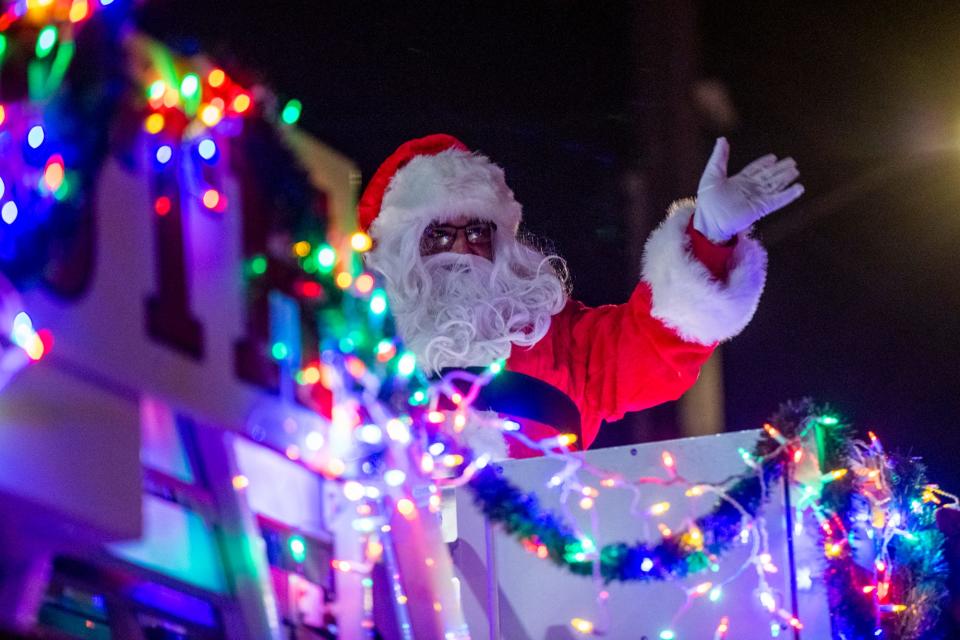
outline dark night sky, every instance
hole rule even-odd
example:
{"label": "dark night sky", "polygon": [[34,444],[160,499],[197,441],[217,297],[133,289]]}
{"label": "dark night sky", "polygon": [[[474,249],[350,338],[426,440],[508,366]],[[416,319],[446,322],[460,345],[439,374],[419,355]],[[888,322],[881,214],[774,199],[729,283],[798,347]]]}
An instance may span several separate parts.
{"label": "dark night sky", "polygon": [[[754,427],[783,400],[808,395],[833,403],[860,426],[877,430],[889,445],[927,457],[937,481],[960,487],[959,432],[960,290],[960,81],[960,8],[954,3],[924,3],[921,10],[900,2],[698,2],[701,75],[726,85],[741,123],[728,134],[734,147],[731,169],[769,150],[796,157],[808,192],[801,201],[760,224],[760,234],[771,251],[768,288],[753,324],[723,352],[730,428]],[[637,156],[631,112],[631,2],[480,3],[436,2],[211,2],[171,0],[146,4],[141,25],[174,46],[200,46],[242,78],[259,79],[304,103],[303,126],[359,163],[366,177],[402,140],[436,131],[452,132],[504,165],[532,231],[551,237],[575,273],[575,294],[591,303],[620,302],[627,296],[628,284],[609,275],[624,272],[623,198],[619,175]],[[703,131],[705,154],[712,132]],[[677,197],[693,194],[693,182]]]}

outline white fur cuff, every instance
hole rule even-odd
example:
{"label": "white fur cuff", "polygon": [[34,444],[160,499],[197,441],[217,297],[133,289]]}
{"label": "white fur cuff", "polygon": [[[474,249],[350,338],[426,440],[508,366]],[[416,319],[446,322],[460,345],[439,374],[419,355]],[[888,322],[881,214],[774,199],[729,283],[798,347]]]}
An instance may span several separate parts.
{"label": "white fur cuff", "polygon": [[762,245],[744,233],[740,235],[733,253],[731,267],[726,283],[716,280],[709,271],[691,252],[687,228],[695,208],[694,200],[690,199],[676,202],[671,206],[668,216],[647,240],[643,255],[642,278],[652,289],[652,315],[674,330],[683,340],[708,345],[734,337],[743,330],[755,313],[765,283],[767,255]]}

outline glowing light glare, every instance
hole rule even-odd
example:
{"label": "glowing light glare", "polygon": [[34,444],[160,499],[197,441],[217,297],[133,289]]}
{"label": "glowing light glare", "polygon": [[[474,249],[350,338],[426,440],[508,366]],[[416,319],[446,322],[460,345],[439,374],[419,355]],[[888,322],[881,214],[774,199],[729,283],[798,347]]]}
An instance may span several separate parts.
{"label": "glowing light glare", "polygon": [[676,465],[675,460],[672,454],[668,451],[664,451],[661,455],[661,459],[664,467],[672,472],[674,470]]}
{"label": "glowing light glare", "polygon": [[594,507],[594,499],[590,497],[583,497],[579,503],[580,508],[584,510],[588,510]]}
{"label": "glowing light glare", "polygon": [[387,301],[386,296],[382,291],[378,291],[371,297],[369,305],[371,313],[375,315],[381,315],[387,311]]}
{"label": "glowing light glare", "polygon": [[676,640],[676,634],[672,630],[666,629],[661,631],[658,637],[661,640]]}
{"label": "glowing light glare", "polygon": [[384,481],[388,486],[397,487],[402,486],[406,479],[406,475],[404,471],[397,469],[390,469],[383,474]]}
{"label": "glowing light glare", "polygon": [[518,422],[511,420],[504,420],[502,424],[503,430],[511,432],[515,432],[520,430],[521,426]]}
{"label": "glowing light glare", "polygon": [[772,425],[768,423],[764,423],[763,427],[769,436],[775,440],[780,444],[786,444],[787,442],[786,438]]}
{"label": "glowing light glare", "polygon": [[0,178],[0,198],[2,198],[5,192],[5,185],[4,181]]}
{"label": "glowing light glare", "polygon": [[431,455],[435,456],[439,456],[443,453],[445,449],[445,445],[441,442],[433,442],[428,447],[428,451]]}
{"label": "glowing light glare", "polygon": [[568,447],[573,445],[577,440],[577,436],[574,434],[560,434],[556,439],[559,446],[564,447]]}
{"label": "glowing light glare", "polygon": [[166,92],[166,85],[163,80],[156,80],[148,87],[148,98],[153,101],[157,101],[162,100]]}
{"label": "glowing light glare", "polygon": [[711,602],[718,602],[722,596],[722,588],[719,586],[712,588],[709,593],[708,598]]}
{"label": "glowing light glare", "polygon": [[152,113],[145,119],[144,126],[145,130],[150,134],[154,135],[157,134],[163,130],[165,123],[165,119],[163,115],[159,113]]}
{"label": "glowing light glare", "polygon": [[570,623],[574,630],[583,634],[591,634],[594,630],[594,624],[590,621],[579,617],[571,619]]}
{"label": "glowing light glare", "polygon": [[0,125],[1,123],[2,125],[6,118],[6,111],[4,106],[0,104]]}
{"label": "glowing light glare", "polygon": [[232,108],[237,114],[242,114],[249,110],[252,105],[252,101],[249,95],[245,93],[240,93],[232,100]]}
{"label": "glowing light glare", "polygon": [[416,365],[416,357],[411,353],[407,352],[400,357],[397,364],[397,373],[403,377],[408,377],[414,373]]}
{"label": "glowing light glare", "polygon": [[827,558],[835,558],[840,556],[843,549],[841,544],[831,542],[827,542],[824,547],[824,552]]}
{"label": "glowing light glare", "polygon": [[320,381],[321,377],[321,372],[319,367],[315,365],[311,365],[302,370],[302,379],[304,384],[312,385]]}
{"label": "glowing light glare", "polygon": [[226,78],[225,72],[222,69],[216,68],[209,72],[207,77],[207,81],[210,86],[214,88],[220,87],[224,82]]}
{"label": "glowing light glare", "polygon": [[370,444],[379,444],[382,440],[382,431],[379,426],[372,424],[365,424],[357,432],[359,439],[363,442]]}
{"label": "glowing light glare", "polygon": [[87,18],[90,14],[90,10],[88,0],[74,0],[69,11],[69,20],[74,23],[79,22]]}
{"label": "glowing light glare", "polygon": [[711,590],[713,586],[713,582],[704,582],[697,585],[692,589],[691,588],[690,594],[697,597],[705,595]]}
{"label": "glowing light glare", "polygon": [[209,138],[204,138],[198,145],[198,152],[201,157],[206,160],[210,160],[217,154],[217,147],[215,142]]}
{"label": "glowing light glare", "polygon": [[402,516],[408,520],[413,520],[416,516],[416,508],[413,502],[407,498],[401,498],[396,505],[397,510]]}
{"label": "glowing light glare", "polygon": [[15,202],[9,201],[0,206],[0,218],[7,224],[12,224],[18,218],[18,208]]}
{"label": "glowing light glare", "polygon": [[724,615],[719,623],[715,632],[715,640],[724,640],[729,629],[729,618]]}
{"label": "glowing light glare", "polygon": [[336,252],[330,245],[321,245],[317,252],[316,259],[318,267],[322,270],[327,270],[333,267],[336,261]]}
{"label": "glowing light glare", "polygon": [[48,189],[52,192],[58,190],[63,183],[65,175],[65,171],[63,159],[59,154],[54,154],[47,162],[44,172],[44,181]]}
{"label": "glowing light glare", "polygon": [[427,421],[434,424],[439,424],[445,421],[445,417],[443,413],[439,411],[434,410],[427,413]]}
{"label": "glowing light glare", "polygon": [[504,360],[499,360],[488,366],[489,372],[495,375],[500,373],[504,367]]}
{"label": "glowing light glare", "polygon": [[57,43],[58,37],[58,31],[55,26],[50,25],[43,28],[38,35],[35,48],[35,54],[37,58],[44,58],[50,53]]}
{"label": "glowing light glare", "polygon": [[370,250],[372,246],[372,240],[369,235],[361,231],[358,231],[351,236],[351,247],[357,252],[362,253]]}
{"label": "glowing light glare", "polygon": [[388,420],[386,425],[387,433],[390,438],[400,443],[407,443],[410,441],[411,437],[409,429],[401,420],[396,418]]}
{"label": "glowing light glare", "polygon": [[833,426],[839,423],[838,417],[826,415],[828,416],[822,416],[819,418],[819,422],[824,425],[829,426]]}
{"label": "glowing light glare", "polygon": [[211,210],[215,210],[221,207],[221,204],[223,199],[220,193],[215,189],[207,189],[202,196],[202,201],[205,207]]}
{"label": "glowing light glare", "polygon": [[301,564],[306,560],[307,547],[306,542],[302,536],[294,535],[288,540],[288,548],[293,559],[296,563]]}
{"label": "glowing light glare", "polygon": [[217,125],[223,119],[223,111],[215,105],[209,104],[201,108],[199,116],[204,125],[211,128]]}
{"label": "glowing light glare", "polygon": [[325,440],[324,435],[315,430],[308,433],[305,438],[305,446],[312,451],[317,451],[323,447]]}
{"label": "glowing light glare", "polygon": [[656,503],[649,508],[649,513],[654,516],[659,516],[665,514],[670,508],[670,503],[666,501]]}
{"label": "glowing light glare", "polygon": [[244,489],[249,486],[249,480],[245,475],[239,474],[232,477],[232,485],[235,490],[239,491]]}
{"label": "glowing light glare", "polygon": [[343,493],[346,498],[351,501],[358,501],[364,497],[365,493],[365,487],[359,482],[351,480],[346,482],[343,487]]}
{"label": "glowing light glare", "polygon": [[335,284],[341,289],[345,289],[349,288],[353,281],[353,278],[350,273],[345,271],[338,273],[335,279]]}
{"label": "glowing light glare", "polygon": [[358,292],[362,294],[368,294],[373,288],[374,284],[374,280],[373,276],[367,273],[364,273],[357,277],[355,281],[355,286]]}
{"label": "glowing light glare", "polygon": [[642,562],[640,567],[642,571],[646,573],[650,571],[654,565],[653,561],[649,558],[645,558]]}
{"label": "glowing light glare", "polygon": [[464,456],[457,454],[449,454],[444,456],[442,461],[443,465],[449,468],[454,468],[459,466],[464,463]]}
{"label": "glowing light glare", "polygon": [[760,602],[768,611],[772,612],[776,610],[776,602],[774,596],[768,591],[762,591],[759,596]]}
{"label": "glowing light glare", "polygon": [[170,198],[166,196],[159,196],[154,203],[154,210],[157,215],[164,216],[170,212],[172,207],[172,202]]}
{"label": "glowing light glare", "polygon": [[831,471],[829,475],[831,480],[838,480],[846,476],[848,472],[848,469],[836,469],[838,470]]}
{"label": "glowing light glare", "polygon": [[307,241],[298,241],[292,246],[293,253],[299,257],[305,257],[309,254],[311,250],[311,244]]}
{"label": "glowing light glare", "polygon": [[36,149],[44,142],[45,134],[43,127],[40,125],[34,125],[28,132],[27,140],[28,144],[31,148]]}
{"label": "glowing light glare", "polygon": [[193,98],[197,93],[199,89],[199,77],[195,74],[192,73],[188,74],[181,80],[180,91],[183,96],[188,99]]}
{"label": "glowing light glare", "polygon": [[165,164],[172,159],[172,147],[168,145],[162,145],[157,148],[156,154],[156,160],[161,164]]}
{"label": "glowing light glare", "polygon": [[427,453],[423,453],[421,457],[420,467],[422,472],[425,474],[430,474],[434,471],[435,465],[434,461],[434,457]]}
{"label": "glowing light glare", "polygon": [[294,125],[299,119],[302,112],[302,104],[299,100],[293,99],[287,102],[281,113],[281,121],[287,125]]}

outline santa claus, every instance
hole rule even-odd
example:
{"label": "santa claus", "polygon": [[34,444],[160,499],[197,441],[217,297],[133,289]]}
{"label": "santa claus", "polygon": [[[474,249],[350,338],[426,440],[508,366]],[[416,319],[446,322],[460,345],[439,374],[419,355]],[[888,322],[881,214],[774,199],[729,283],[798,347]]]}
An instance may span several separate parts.
{"label": "santa claus", "polygon": [[503,358],[507,374],[498,394],[514,400],[491,408],[525,418],[525,428],[534,439],[554,429],[578,431],[584,448],[595,439],[601,423],[679,397],[696,381],[700,368],[718,344],[740,333],[755,312],[765,282],[766,252],[748,233],[753,223],[802,195],[795,161],[767,155],[751,163],[737,175],[727,177],[728,142],[718,139],[699,186],[697,199],[678,201],[645,244],[640,280],[627,303],[590,308],[571,298],[565,265],[559,257],[543,253],[532,240],[518,233],[522,211],[498,166],[450,135],[437,134],[405,143],[382,164],[366,188],[359,205],[359,223],[375,241],[366,263],[382,276],[400,336],[426,371],[435,375],[449,368],[486,367]]}

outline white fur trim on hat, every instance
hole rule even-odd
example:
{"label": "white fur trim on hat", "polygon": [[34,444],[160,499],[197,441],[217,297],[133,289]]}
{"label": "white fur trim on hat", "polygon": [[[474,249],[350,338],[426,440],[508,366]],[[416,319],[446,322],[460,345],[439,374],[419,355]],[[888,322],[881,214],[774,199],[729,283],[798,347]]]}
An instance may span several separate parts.
{"label": "white fur trim on hat", "polygon": [[643,255],[642,278],[652,289],[652,315],[674,330],[685,340],[707,345],[734,337],[743,330],[755,313],[765,283],[767,255],[760,243],[744,234],[740,235],[732,257],[732,264],[726,283],[716,280],[705,266],[692,255],[687,228],[695,207],[695,201],[690,199],[678,201],[671,206],[668,216],[647,240]]}
{"label": "white fur trim on hat", "polygon": [[370,231],[373,238],[382,238],[386,234],[406,230],[413,224],[425,228],[431,221],[448,219],[463,214],[494,222],[500,230],[515,234],[521,218],[521,207],[506,183],[503,170],[483,155],[455,149],[449,149],[434,155],[418,155],[396,172],[385,192],[380,212],[371,225]]}

